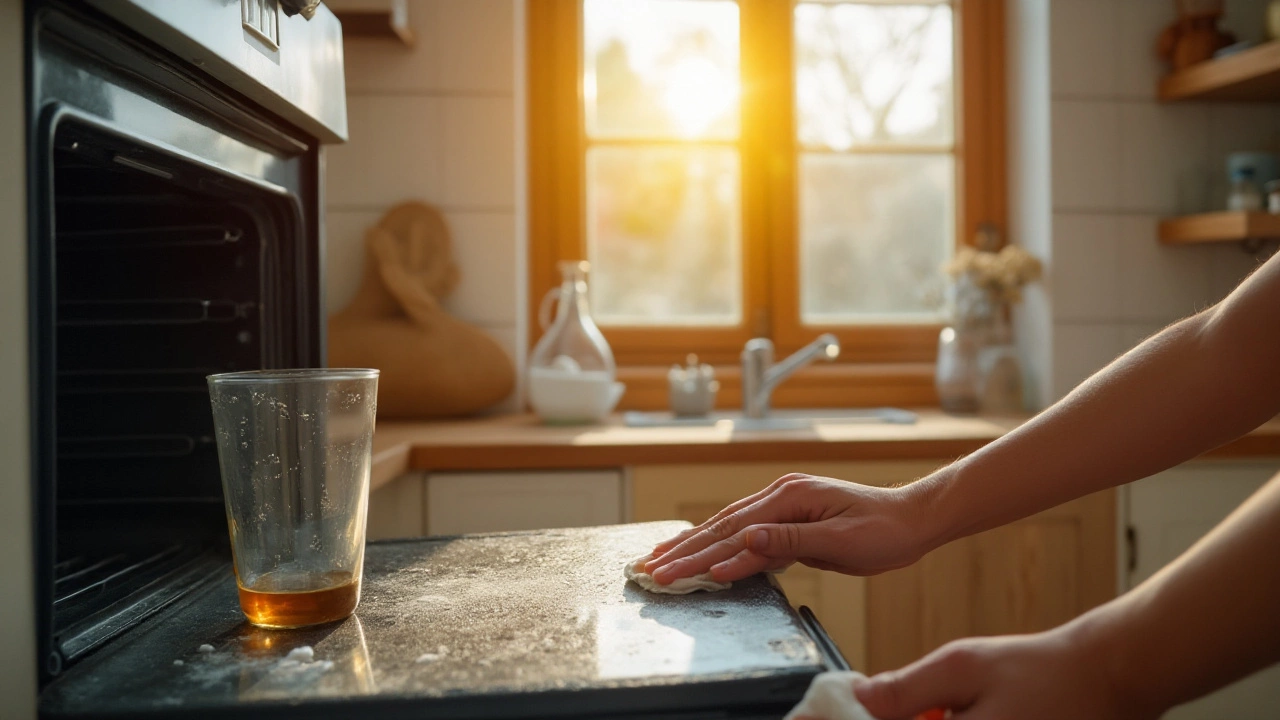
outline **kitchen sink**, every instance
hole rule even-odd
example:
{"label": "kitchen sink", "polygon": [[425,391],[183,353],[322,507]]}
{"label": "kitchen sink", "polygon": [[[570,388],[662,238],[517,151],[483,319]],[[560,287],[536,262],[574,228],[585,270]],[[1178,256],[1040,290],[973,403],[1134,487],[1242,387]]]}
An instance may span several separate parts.
{"label": "kitchen sink", "polygon": [[624,413],[624,424],[629,427],[707,427],[727,423],[731,424],[734,430],[755,431],[804,429],[817,425],[840,424],[913,424],[918,420],[915,413],[897,408],[884,407],[880,408],[838,409],[776,409],[761,419],[743,417],[740,411],[713,412],[705,416],[691,417],[674,416],[671,412],[648,412],[632,411]]}

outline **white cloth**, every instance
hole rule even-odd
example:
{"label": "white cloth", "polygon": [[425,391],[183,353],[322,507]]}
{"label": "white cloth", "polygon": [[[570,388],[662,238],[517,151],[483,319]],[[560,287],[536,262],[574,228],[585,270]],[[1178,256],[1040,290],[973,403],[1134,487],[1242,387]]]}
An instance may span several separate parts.
{"label": "white cloth", "polygon": [[864,676],[854,671],[830,671],[816,675],[801,702],[786,715],[784,720],[793,720],[800,717],[820,718],[824,720],[876,720],[859,702],[853,692],[853,681]]}
{"label": "white cloth", "polygon": [[624,568],[624,577],[650,592],[661,594],[686,594],[700,590],[711,592],[729,589],[733,583],[721,583],[714,580],[709,572],[687,578],[678,579],[667,585],[662,585],[658,583],[648,574],[643,571],[643,565],[652,559],[652,555],[644,555],[627,563]]}

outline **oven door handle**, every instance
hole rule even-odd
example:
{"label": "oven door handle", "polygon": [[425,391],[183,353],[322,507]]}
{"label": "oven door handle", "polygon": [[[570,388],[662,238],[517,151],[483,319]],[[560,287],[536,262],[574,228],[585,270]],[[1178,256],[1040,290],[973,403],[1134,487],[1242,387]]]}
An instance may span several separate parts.
{"label": "oven door handle", "polygon": [[798,611],[803,626],[814,640],[823,656],[825,662],[831,670],[846,671],[853,669],[823,627],[811,609],[807,606],[801,606]]}

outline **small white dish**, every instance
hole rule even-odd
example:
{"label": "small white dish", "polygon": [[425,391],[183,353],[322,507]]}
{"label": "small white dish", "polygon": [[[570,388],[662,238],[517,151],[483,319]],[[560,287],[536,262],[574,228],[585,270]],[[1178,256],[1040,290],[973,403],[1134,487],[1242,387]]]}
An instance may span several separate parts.
{"label": "small white dish", "polygon": [[613,380],[607,372],[573,372],[544,368],[531,368],[529,376],[529,401],[535,412],[546,422],[554,424],[577,424],[598,422],[607,417],[617,404],[625,390],[625,384]]}

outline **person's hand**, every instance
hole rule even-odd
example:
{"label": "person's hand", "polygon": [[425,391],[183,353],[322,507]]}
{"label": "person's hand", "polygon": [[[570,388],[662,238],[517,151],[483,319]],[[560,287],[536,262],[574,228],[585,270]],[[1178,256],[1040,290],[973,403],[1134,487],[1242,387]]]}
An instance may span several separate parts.
{"label": "person's hand", "polygon": [[1085,647],[1068,625],[1041,634],[967,639],[950,643],[902,670],[883,673],[854,683],[855,696],[872,715],[883,720],[909,719],[935,708],[948,708],[954,720],[995,720],[999,719],[1074,720],[1146,720],[1160,715],[1124,706],[1123,689],[1114,687],[1107,673],[1106,653]]}
{"label": "person's hand", "polygon": [[645,569],[660,585],[709,571],[717,582],[730,582],[764,571],[778,571],[797,561],[816,568],[857,575],[870,575],[905,566],[917,560],[927,548],[923,547],[924,521],[915,493],[908,488],[883,488],[800,474],[786,475],[759,492],[732,504],[702,524],[656,546]]}

